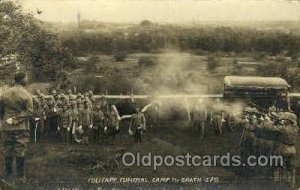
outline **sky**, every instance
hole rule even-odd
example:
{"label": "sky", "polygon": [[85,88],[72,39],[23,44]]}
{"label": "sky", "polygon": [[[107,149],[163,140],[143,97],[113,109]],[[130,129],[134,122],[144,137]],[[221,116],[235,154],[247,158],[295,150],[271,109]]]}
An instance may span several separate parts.
{"label": "sky", "polygon": [[[154,22],[176,23],[210,21],[259,21],[294,20],[300,20],[300,1],[294,0],[19,0],[15,0],[23,6],[24,11],[34,14],[36,18],[44,21],[59,22],[75,22],[79,11],[82,20],[95,20],[104,22],[133,23],[137,23],[143,20],[150,20]],[[43,11],[42,14],[36,14],[37,9]]]}

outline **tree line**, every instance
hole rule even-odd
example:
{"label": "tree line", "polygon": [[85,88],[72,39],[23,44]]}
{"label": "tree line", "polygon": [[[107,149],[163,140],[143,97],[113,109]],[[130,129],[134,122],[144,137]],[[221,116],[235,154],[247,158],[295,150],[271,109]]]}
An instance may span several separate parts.
{"label": "tree line", "polygon": [[259,30],[243,28],[231,27],[185,27],[170,25],[137,25],[133,27],[109,33],[105,32],[87,32],[80,30],[66,34],[60,35],[64,46],[69,48],[78,55],[86,53],[91,53],[95,52],[109,54],[113,54],[116,52],[125,52],[129,53],[136,52],[157,52],[166,48],[176,48],[183,51],[192,51],[199,52],[203,51],[212,52],[234,52],[238,53],[245,52],[264,52],[270,55],[276,55],[286,51],[288,56],[296,56],[300,50],[300,35],[296,33],[277,30]]}

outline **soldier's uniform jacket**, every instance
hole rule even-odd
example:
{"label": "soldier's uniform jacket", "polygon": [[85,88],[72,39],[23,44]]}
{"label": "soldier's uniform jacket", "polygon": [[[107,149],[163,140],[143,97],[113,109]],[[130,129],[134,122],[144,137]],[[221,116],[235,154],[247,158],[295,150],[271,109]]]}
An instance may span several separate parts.
{"label": "soldier's uniform jacket", "polygon": [[[32,115],[33,111],[33,102],[31,94],[22,86],[21,85],[17,85],[5,91],[2,95],[0,102],[0,117],[3,121],[2,131],[6,131],[25,130],[29,130],[29,126],[28,121],[29,117]],[[15,118],[13,119],[13,123],[12,125],[7,123],[6,121],[11,118]]]}
{"label": "soldier's uniform jacket", "polygon": [[59,114],[60,118],[60,127],[65,128],[71,127],[72,122],[71,113],[69,110],[65,110],[64,112],[62,109],[62,112],[61,110]]}
{"label": "soldier's uniform jacket", "polygon": [[70,108],[69,110],[70,116],[71,122],[70,120],[70,125],[73,130],[74,130],[75,127],[77,127],[79,120],[79,113],[77,109],[78,108]]}
{"label": "soldier's uniform jacket", "polygon": [[143,128],[147,127],[145,126],[146,122],[145,117],[143,113],[136,113],[132,115],[131,122],[131,126],[135,129],[136,129],[142,126]]}
{"label": "soldier's uniform jacket", "polygon": [[84,108],[81,111],[80,109],[79,118],[79,124],[83,126],[88,126],[92,124],[93,124],[93,115],[91,109],[87,108],[88,109]]}
{"label": "soldier's uniform jacket", "polygon": [[94,110],[93,113],[93,118],[94,122],[99,122],[104,120],[105,119],[104,114],[101,110]]}
{"label": "soldier's uniform jacket", "polygon": [[111,112],[106,112],[108,113],[107,116],[108,116],[107,119],[107,123],[108,127],[114,127],[119,126],[119,121],[118,114],[114,111],[109,111]]}
{"label": "soldier's uniform jacket", "polygon": [[108,108],[108,104],[107,100],[103,99],[105,100],[101,99],[99,102],[100,107],[103,113],[107,113]]}
{"label": "soldier's uniform jacket", "polygon": [[33,116],[36,118],[45,119],[46,115],[45,111],[42,106],[38,106],[34,109]]}

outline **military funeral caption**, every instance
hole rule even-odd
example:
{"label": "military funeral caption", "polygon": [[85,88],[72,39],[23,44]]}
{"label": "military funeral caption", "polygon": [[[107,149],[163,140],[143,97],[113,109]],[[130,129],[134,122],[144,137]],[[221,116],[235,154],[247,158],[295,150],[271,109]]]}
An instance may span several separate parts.
{"label": "military funeral caption", "polygon": [[220,183],[220,181],[219,177],[210,176],[206,176],[204,177],[178,177],[180,178],[172,177],[155,177],[151,178],[137,177],[129,178],[131,177],[102,177],[96,178],[98,177],[92,178],[90,178],[86,181],[90,184],[101,184],[116,183],[125,184],[154,183],[172,183],[185,184],[204,183]]}

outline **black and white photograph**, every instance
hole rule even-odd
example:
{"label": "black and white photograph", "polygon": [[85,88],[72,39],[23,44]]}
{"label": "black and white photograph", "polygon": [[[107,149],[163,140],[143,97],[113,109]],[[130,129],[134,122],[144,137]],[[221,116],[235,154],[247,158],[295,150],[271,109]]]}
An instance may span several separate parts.
{"label": "black and white photograph", "polygon": [[181,190],[185,189],[210,190],[295,190],[300,189],[300,108],[300,0],[0,0],[0,190],[149,190]]}

